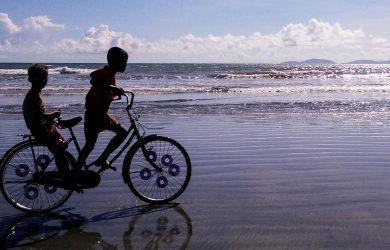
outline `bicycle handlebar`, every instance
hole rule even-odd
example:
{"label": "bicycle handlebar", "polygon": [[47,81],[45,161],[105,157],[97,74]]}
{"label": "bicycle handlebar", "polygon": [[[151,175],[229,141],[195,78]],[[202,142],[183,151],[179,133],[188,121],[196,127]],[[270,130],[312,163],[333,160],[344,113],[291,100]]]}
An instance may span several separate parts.
{"label": "bicycle handlebar", "polygon": [[[114,99],[114,101],[117,101],[122,99],[122,97],[123,95],[126,99],[127,107],[126,105],[126,110],[129,111],[132,107],[134,99],[134,95],[135,96],[133,92],[131,91],[126,91],[124,90],[121,94],[116,96]],[[130,94],[130,98],[129,96]]]}
{"label": "bicycle handlebar", "polygon": [[[126,98],[127,108],[125,109],[129,110],[131,109],[133,104],[134,98],[134,93],[131,91],[124,91],[123,97],[124,95]],[[130,93],[130,99],[129,97],[128,93],[129,95]]]}

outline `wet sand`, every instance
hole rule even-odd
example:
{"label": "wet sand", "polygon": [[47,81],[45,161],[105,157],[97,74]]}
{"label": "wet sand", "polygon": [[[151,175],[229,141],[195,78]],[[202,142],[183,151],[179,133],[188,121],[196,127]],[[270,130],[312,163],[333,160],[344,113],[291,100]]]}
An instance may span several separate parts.
{"label": "wet sand", "polygon": [[[387,249],[390,245],[390,153],[390,128],[385,122],[390,114],[371,116],[364,114],[265,114],[251,115],[201,114],[176,113],[165,116],[144,116],[140,118],[150,128],[148,132],[171,136],[183,144],[190,154],[193,166],[192,178],[187,189],[175,202],[162,206],[149,206],[136,198],[122,180],[119,159],[117,172],[106,172],[102,177],[102,183],[95,189],[86,190],[84,194],[75,193],[62,207],[47,215],[28,216],[14,209],[0,197],[0,212],[1,248],[8,247],[37,249],[257,249]],[[7,147],[21,140],[14,135],[25,130],[24,124],[19,115],[2,115],[0,136],[2,156]],[[105,133],[99,140],[99,145],[104,145],[110,133]],[[78,126],[76,133],[82,136],[82,126]],[[97,147],[95,155],[102,147]],[[65,119],[72,116],[64,114]]]}

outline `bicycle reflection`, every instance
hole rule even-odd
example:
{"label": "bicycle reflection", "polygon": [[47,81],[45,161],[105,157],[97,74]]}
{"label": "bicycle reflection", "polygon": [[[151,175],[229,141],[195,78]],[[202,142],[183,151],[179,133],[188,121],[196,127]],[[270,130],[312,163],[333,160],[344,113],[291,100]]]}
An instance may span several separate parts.
{"label": "bicycle reflection", "polygon": [[[4,233],[1,238],[0,243],[0,248],[3,249],[19,247],[35,246],[40,249],[41,247],[46,248],[45,242],[50,242],[50,248],[54,248],[58,249],[66,247],[68,249],[82,249],[93,248],[98,245],[107,246],[103,249],[112,249],[113,246],[108,243],[103,241],[100,233],[94,232],[85,232],[82,227],[88,220],[80,215],[69,212],[69,210],[64,210],[60,213],[36,214],[24,214],[16,218],[8,227],[4,228]],[[76,236],[83,240],[72,240]]]}
{"label": "bicycle reflection", "polygon": [[[190,241],[192,234],[192,226],[190,217],[185,212],[178,204],[169,204],[158,206],[149,206],[135,207],[101,214],[88,219],[78,214],[69,212],[72,209],[65,209],[55,213],[31,215],[23,215],[13,219],[11,224],[2,228],[3,232],[0,239],[0,249],[4,249],[16,247],[32,247],[43,248],[47,247],[59,249],[94,249],[98,248],[109,249],[116,249],[120,248],[129,249],[183,249],[187,247]],[[123,243],[123,247],[119,246],[120,242],[110,242],[104,240],[104,236],[98,232],[86,232],[84,227],[93,223],[108,220],[114,220],[121,218],[130,218],[128,226],[122,237]],[[0,218],[1,225],[1,219],[5,220],[10,220],[10,218]]]}
{"label": "bicycle reflection", "polygon": [[192,235],[192,224],[190,218],[181,207],[176,206],[171,209],[167,209],[160,213],[154,213],[144,217],[144,213],[134,217],[130,222],[128,231],[125,232],[123,237],[125,249],[186,249],[189,243]]}

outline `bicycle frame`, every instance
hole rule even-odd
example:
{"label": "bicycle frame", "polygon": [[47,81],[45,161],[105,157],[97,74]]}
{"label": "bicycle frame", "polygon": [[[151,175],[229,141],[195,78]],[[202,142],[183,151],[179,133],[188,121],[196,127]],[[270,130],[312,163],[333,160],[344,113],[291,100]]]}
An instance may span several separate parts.
{"label": "bicycle frame", "polygon": [[[130,120],[130,125],[126,133],[126,138],[131,134],[122,148],[114,156],[109,162],[110,165],[115,162],[130,145],[133,141],[136,136],[137,142],[141,143],[141,148],[144,156],[147,162],[152,165],[157,172],[161,172],[162,171],[161,167],[157,166],[149,157],[148,152],[143,142],[143,134],[141,137],[137,126],[136,121],[130,111],[132,107],[134,99],[134,93],[130,91],[126,91],[123,95],[126,99],[126,112]],[[74,144],[79,155],[81,151],[79,144],[71,126],[69,131],[71,136],[66,142],[67,146],[72,140]],[[88,168],[94,164],[94,162],[88,164],[86,164],[85,167]],[[122,99],[120,95],[117,100]],[[130,94],[130,98],[126,93]]]}
{"label": "bicycle frame", "polygon": [[[91,171],[87,168],[93,164],[78,166],[75,157],[72,155],[73,151],[82,152],[80,146],[73,129],[83,118],[77,117],[67,120],[57,120],[55,126],[64,129],[68,129],[70,134],[64,143],[63,154],[67,165],[62,169],[50,163],[55,160],[55,156],[46,145],[30,135],[24,136],[25,140],[10,148],[2,159],[0,167],[0,190],[9,204],[24,212],[47,212],[57,208],[65,203],[74,191],[81,192],[85,189],[97,187],[101,180],[100,175],[107,169],[116,169],[110,166],[102,166],[96,171]],[[140,116],[132,108],[134,97],[132,91],[121,94],[126,98],[126,111],[130,123],[128,129],[123,132],[123,143],[111,157],[110,164],[117,160],[124,152],[122,172],[123,181],[127,184],[133,194],[143,201],[154,204],[160,204],[169,202],[180,196],[188,185],[191,175],[191,162],[188,154],[183,146],[172,138],[154,134],[145,136],[145,129],[138,120]],[[70,152],[67,148],[72,141],[75,146]]]}

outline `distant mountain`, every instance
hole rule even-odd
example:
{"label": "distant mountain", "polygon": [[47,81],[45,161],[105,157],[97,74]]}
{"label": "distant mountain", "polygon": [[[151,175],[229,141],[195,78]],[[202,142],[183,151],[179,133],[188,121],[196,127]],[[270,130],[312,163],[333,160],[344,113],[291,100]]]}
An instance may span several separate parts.
{"label": "distant mountain", "polygon": [[308,64],[335,64],[335,62],[330,60],[324,59],[308,59],[310,60],[306,60],[301,63]]}
{"label": "distant mountain", "polygon": [[314,59],[311,59],[303,61],[288,61],[281,63],[284,64],[335,64],[335,62],[330,60],[324,59],[318,59],[312,58]]}
{"label": "distant mountain", "polygon": [[366,60],[358,60],[354,61],[345,63],[348,64],[390,64],[390,60],[386,61],[382,61]]}
{"label": "distant mountain", "polygon": [[[324,59],[318,59],[312,58],[314,59],[311,59],[303,61],[289,61],[283,62],[280,64],[335,64],[335,62],[330,60]],[[344,64],[390,64],[390,60],[385,61],[381,61],[369,60],[364,59],[362,60],[357,60],[349,62],[343,63]]]}
{"label": "distant mountain", "polygon": [[282,64],[302,64],[302,62],[296,61],[287,61],[285,62],[280,63]]}

